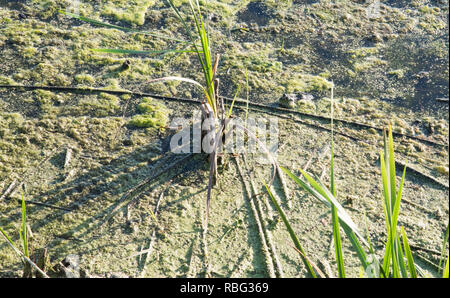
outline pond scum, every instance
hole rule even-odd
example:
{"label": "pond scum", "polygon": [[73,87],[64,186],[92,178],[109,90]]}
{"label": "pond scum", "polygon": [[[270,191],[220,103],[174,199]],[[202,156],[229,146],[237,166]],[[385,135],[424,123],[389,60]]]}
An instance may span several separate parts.
{"label": "pond scum", "polygon": [[[2,62],[0,72],[0,240],[0,277],[440,277],[448,277],[448,104],[448,68],[448,3],[422,0],[357,3],[353,1],[209,1],[184,0],[154,1],[30,1],[0,2],[0,42]],[[209,154],[175,154],[169,149],[170,138],[178,130],[169,123],[176,117],[189,119],[200,109],[204,119],[212,117],[220,124],[210,127],[215,140],[223,140],[232,118],[277,118],[280,122],[277,161],[269,154],[219,154],[215,149]],[[285,94],[308,94],[285,108],[277,101]],[[244,124],[241,128],[247,141],[264,139]]]}

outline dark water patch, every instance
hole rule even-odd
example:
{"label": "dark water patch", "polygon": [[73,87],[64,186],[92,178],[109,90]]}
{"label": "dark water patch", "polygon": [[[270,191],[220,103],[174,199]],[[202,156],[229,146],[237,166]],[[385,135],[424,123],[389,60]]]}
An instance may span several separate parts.
{"label": "dark water patch", "polygon": [[240,22],[245,22],[249,24],[254,23],[258,24],[260,26],[264,26],[268,24],[269,20],[273,17],[273,13],[269,9],[264,2],[252,2],[247,5],[245,10],[237,14],[237,17]]}
{"label": "dark water patch", "polygon": [[319,2],[319,0],[294,0],[293,3],[294,4],[313,4]]}
{"label": "dark water patch", "polygon": [[0,7],[2,7],[15,10],[21,10],[25,4],[26,1],[20,0],[0,0]]}
{"label": "dark water patch", "polygon": [[405,74],[403,78],[389,78],[392,80],[396,79],[405,85],[410,85],[413,89],[413,93],[402,99],[402,104],[409,107],[414,110],[431,109],[442,109],[444,105],[438,102],[436,98],[448,98],[449,94],[449,78],[448,33],[444,35],[436,37],[427,35],[423,36],[413,35],[400,37],[388,44],[383,54],[388,61],[391,69],[401,69]]}
{"label": "dark water patch", "polygon": [[410,7],[412,3],[411,2],[410,0],[390,0],[386,1],[386,4],[392,7],[402,8],[409,7]]}
{"label": "dark water patch", "polygon": [[283,47],[286,49],[288,49],[296,47],[300,45],[305,44],[305,37],[301,35],[293,34],[285,37],[283,37]]}
{"label": "dark water patch", "polygon": [[[392,7],[401,8],[414,7],[413,5],[413,1],[409,0],[389,0],[385,1],[382,1],[387,5],[388,5]],[[441,7],[447,7],[448,5],[448,0],[431,0],[427,2],[429,3],[425,3],[422,5],[429,5]]]}
{"label": "dark water patch", "polygon": [[0,95],[5,106],[4,111],[11,113],[18,113],[22,114],[25,118],[39,118],[42,112],[39,102],[35,100],[32,101],[26,100],[34,96],[32,91],[28,91],[24,92],[5,88],[0,88]]}

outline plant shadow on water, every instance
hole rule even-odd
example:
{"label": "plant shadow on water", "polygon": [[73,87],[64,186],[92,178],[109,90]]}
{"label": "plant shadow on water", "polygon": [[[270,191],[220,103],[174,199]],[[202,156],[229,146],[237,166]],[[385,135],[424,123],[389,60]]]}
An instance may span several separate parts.
{"label": "plant shadow on water", "polygon": [[[129,221],[123,218],[129,209],[138,210],[142,196],[149,208],[153,208],[158,195],[166,190],[167,183],[174,187],[188,187],[194,190],[190,192],[168,195],[169,200],[164,200],[160,206],[161,218],[177,211],[178,206],[185,204],[195,196],[203,197],[207,187],[203,175],[207,166],[205,154],[172,154],[169,147],[171,132],[166,132],[163,136],[154,138],[147,144],[120,155],[109,158],[98,156],[99,151],[94,151],[71,141],[69,146],[56,148],[46,146],[48,160],[33,170],[34,174],[25,181],[26,186],[25,197],[33,201],[68,209],[71,211],[53,209],[35,204],[28,204],[31,230],[38,235],[45,235],[45,245],[50,251],[53,258],[59,259],[69,253],[84,255],[113,247],[118,244],[110,243],[111,231],[115,230],[119,233],[130,234]],[[249,237],[246,241],[250,251],[255,276],[264,276],[264,261],[261,255],[261,249],[258,245],[257,235],[252,228],[252,221],[249,217]],[[45,113],[35,101],[18,104],[11,100],[10,111],[25,114],[28,120],[42,118]],[[80,93],[58,106],[59,116],[64,117],[86,96]],[[71,156],[76,163],[81,160],[82,165],[74,166],[75,174],[69,175],[69,170],[64,167],[68,147],[75,148]],[[139,99],[132,97],[128,103],[120,103],[128,106],[127,111],[117,111],[117,116],[131,116],[136,112],[134,107]],[[144,249],[149,245],[150,233],[145,235],[134,236],[133,243]],[[188,232],[174,232],[172,226],[181,224],[176,221],[170,222],[162,219],[167,235],[177,238],[177,234]],[[47,166],[53,168],[54,172],[45,177],[45,182],[41,182],[36,172],[45,173]],[[2,221],[13,223],[17,215],[13,212],[2,217]],[[201,225],[185,226],[195,234],[202,233]],[[198,222],[204,210],[201,206],[196,212]],[[125,137],[136,129],[129,127],[121,127],[126,130]],[[21,94],[25,97],[34,96],[32,91],[27,91]],[[78,116],[83,117],[95,112],[87,110]],[[141,272],[145,266],[139,258],[138,268]],[[10,93],[4,97],[13,99]],[[105,119],[110,116],[96,117]],[[192,177],[197,175],[193,184]],[[120,143],[124,140],[113,140]],[[157,226],[150,224],[151,229]]]}

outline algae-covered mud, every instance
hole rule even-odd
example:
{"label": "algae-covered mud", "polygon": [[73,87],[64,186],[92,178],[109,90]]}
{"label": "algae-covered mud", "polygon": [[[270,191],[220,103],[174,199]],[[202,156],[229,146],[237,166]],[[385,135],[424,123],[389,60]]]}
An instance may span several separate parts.
{"label": "algae-covered mud", "polygon": [[[68,276],[61,268],[72,257],[78,270],[75,277],[268,277],[274,275],[289,277],[307,277],[308,273],[262,184],[271,180],[272,169],[262,156],[250,154],[238,158],[238,164],[231,155],[220,168],[217,184],[213,187],[208,232],[203,233],[209,167],[207,156],[200,154],[175,154],[170,151],[170,138],[177,130],[169,124],[176,117],[190,119],[199,107],[195,104],[157,99],[130,93],[88,92],[82,88],[102,88],[111,91],[128,91],[202,100],[202,93],[181,81],[153,82],[149,80],[167,76],[180,76],[201,81],[203,76],[196,54],[182,52],[136,55],[102,53],[93,49],[153,50],[184,49],[177,40],[187,38],[183,26],[166,1],[146,0],[63,1],[49,0],[0,1],[0,226],[20,246],[22,196],[26,200],[31,258],[47,248],[47,271],[50,276]],[[367,233],[376,252],[383,253],[386,237],[379,160],[384,138],[378,129],[392,124],[399,183],[404,163],[407,167],[399,224],[405,228],[417,264],[428,276],[435,276],[449,215],[448,187],[449,181],[449,113],[448,0],[441,0],[239,1],[232,0],[214,1],[200,1],[208,24],[213,55],[220,54],[218,73],[221,95],[233,98],[239,86],[238,98],[245,98],[248,77],[249,102],[275,108],[271,110],[249,110],[249,118],[278,118],[278,163],[296,173],[305,168],[329,184],[330,122],[326,119],[307,115],[330,117],[331,87],[334,86],[334,117],[343,121],[336,121],[334,145],[337,197],[360,228]],[[337,276],[330,211],[285,177],[289,193],[287,199],[277,178],[272,188],[287,215],[309,258],[328,275]],[[12,249],[0,238],[0,277],[22,277],[24,265]],[[361,263],[345,238],[343,244],[348,275],[358,277]],[[147,34],[97,26],[62,14],[61,10],[131,29],[152,32]],[[276,113],[284,94],[306,94],[288,106],[291,112]],[[187,16],[190,12],[187,0],[176,0],[175,5]],[[55,86],[48,89],[11,88],[6,85]],[[255,208],[261,211],[262,223],[255,220]],[[160,39],[154,35],[169,35],[172,39]],[[244,116],[245,112],[235,110],[236,116]],[[80,89],[65,90],[60,87],[75,87]]]}

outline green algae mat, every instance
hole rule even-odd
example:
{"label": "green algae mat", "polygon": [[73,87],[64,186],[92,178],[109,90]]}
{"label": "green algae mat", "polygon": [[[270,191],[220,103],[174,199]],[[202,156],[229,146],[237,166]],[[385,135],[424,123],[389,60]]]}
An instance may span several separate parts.
{"label": "green algae mat", "polygon": [[[197,100],[203,97],[197,89],[178,81],[149,83],[153,79],[169,76],[179,76],[201,81],[203,75],[195,54],[182,52],[122,55],[92,51],[101,48],[143,51],[162,51],[178,46],[176,39],[186,38],[183,27],[166,1],[137,0],[69,1],[0,1],[0,226],[16,243],[20,243],[22,195],[26,201],[30,251],[33,259],[46,248],[49,276],[62,276],[58,267],[72,259],[76,277],[255,277],[283,276],[288,277],[309,277],[307,272],[264,188],[271,178],[272,166],[259,154],[227,157],[219,169],[219,179],[213,188],[208,232],[203,232],[209,165],[205,154],[174,154],[170,149],[170,139],[176,131],[170,124],[174,118],[191,119],[198,107],[194,102],[172,100],[177,98]],[[358,226],[367,231],[375,251],[383,251],[386,238],[379,159],[383,144],[381,129],[391,124],[393,128],[397,163],[407,166],[399,224],[405,227],[416,263],[429,276],[436,276],[449,212],[448,8],[448,0],[318,1],[257,1],[213,0],[201,4],[208,21],[213,54],[221,54],[218,72],[221,95],[232,98],[240,85],[239,99],[245,101],[248,78],[249,117],[278,120],[278,163],[297,174],[300,167],[329,182],[330,111],[331,105],[330,87],[334,86],[334,109],[335,125],[334,156],[337,197]],[[285,177],[284,183],[275,178],[272,188],[311,261],[329,275],[337,276],[330,211]],[[21,277],[25,266],[3,239],[0,243],[0,277]],[[346,257],[347,275],[360,276],[360,264],[348,240],[342,242]],[[61,14],[60,9],[131,30],[126,31],[98,26]],[[308,94],[283,110],[280,100],[286,94]],[[188,0],[173,1],[182,13],[189,13]],[[237,116],[245,117],[245,104],[238,105]],[[51,88],[20,88],[16,86],[46,86]],[[169,36],[174,39],[159,39],[155,34]]]}

